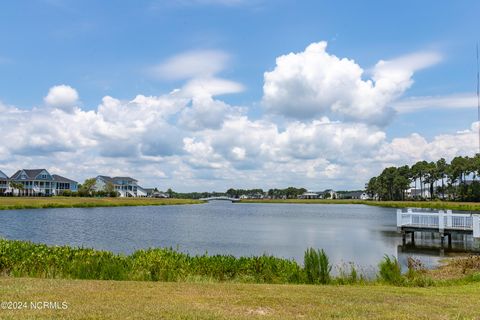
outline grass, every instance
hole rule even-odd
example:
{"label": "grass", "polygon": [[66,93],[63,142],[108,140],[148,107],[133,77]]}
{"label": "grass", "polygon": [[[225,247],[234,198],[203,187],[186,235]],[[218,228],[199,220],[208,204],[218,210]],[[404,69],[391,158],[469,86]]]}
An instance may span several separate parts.
{"label": "grass", "polygon": [[334,278],[331,274],[332,267],[324,250],[306,249],[303,266],[292,260],[267,255],[243,257],[236,257],[229,255],[191,255],[168,248],[157,248],[137,251],[130,255],[115,254],[111,252],[91,249],[65,246],[51,246],[24,241],[0,239],[0,274],[15,277],[28,277],[45,278],[138,281],[191,282],[222,282],[245,283],[292,284],[362,284],[385,283],[398,286],[450,286],[460,284],[480,282],[480,256],[473,256],[466,258],[449,259],[437,270],[428,270],[417,260],[409,258],[409,272],[401,275],[400,266],[396,258],[387,256],[379,263],[379,271],[377,279],[370,279],[357,271],[353,264],[348,268],[341,268],[341,272]]}
{"label": "grass", "polygon": [[201,255],[193,256],[166,248],[139,250],[128,256],[114,254],[110,252],[84,248],[74,248],[67,246],[50,246],[23,241],[7,240],[1,239],[0,244],[0,273],[17,277],[62,278],[73,279],[122,280],[157,281],[220,281],[262,283],[305,283],[304,271],[295,261],[269,256],[236,257],[228,255]]}
{"label": "grass", "polygon": [[68,309],[62,310],[0,310],[0,318],[5,319],[187,319],[325,319],[329,318],[346,319],[478,319],[480,315],[478,304],[480,297],[480,284],[473,284],[435,288],[409,288],[384,285],[348,285],[344,286],[326,285],[322,286],[306,285],[266,285],[223,283],[174,283],[152,282],[41,279],[0,277],[0,301],[50,301],[67,302]]}
{"label": "grass", "polygon": [[[380,264],[378,279],[367,280],[358,275],[354,267],[342,276],[330,278],[328,258],[322,250],[308,249],[305,255],[311,266],[304,269],[293,261],[269,256],[236,258],[231,256],[191,256],[168,249],[140,250],[129,256],[117,255],[110,252],[82,248],[54,247],[22,241],[0,240],[0,301],[22,302],[29,306],[31,302],[56,302],[59,307],[65,302],[68,308],[34,310],[30,307],[22,310],[7,310],[0,308],[0,319],[52,319],[241,319],[260,318],[265,319],[324,318],[389,319],[477,319],[480,315],[477,302],[480,297],[480,256],[448,260],[439,270],[427,271],[416,260],[409,261],[409,271],[401,276],[397,259],[386,256]],[[318,285],[306,285],[308,272],[316,274],[310,282]],[[322,281],[322,270],[327,281]]]}
{"label": "grass", "polygon": [[398,208],[421,208],[444,209],[471,211],[480,211],[480,203],[476,202],[464,202],[442,201],[378,201],[366,200],[344,199],[267,199],[241,199],[240,203],[273,203],[296,204],[358,204],[376,206]]}
{"label": "grass", "polygon": [[203,201],[186,199],[168,199],[146,198],[100,198],[78,197],[0,197],[0,210],[19,209],[61,208],[109,207],[130,206],[149,206],[170,205],[193,204],[199,204]]}

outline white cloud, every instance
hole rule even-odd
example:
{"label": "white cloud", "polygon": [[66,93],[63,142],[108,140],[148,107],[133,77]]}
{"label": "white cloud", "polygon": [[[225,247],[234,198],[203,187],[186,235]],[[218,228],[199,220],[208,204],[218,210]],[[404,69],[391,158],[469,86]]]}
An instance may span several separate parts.
{"label": "white cloud", "polygon": [[183,95],[187,97],[204,96],[206,95],[211,96],[216,96],[233,93],[238,93],[244,91],[244,86],[236,82],[218,78],[212,77],[207,77],[205,78],[196,78],[188,81],[181,91]]}
{"label": "white cloud", "polygon": [[150,72],[156,77],[168,79],[186,79],[202,77],[210,77],[218,73],[224,69],[230,60],[230,56],[225,52],[218,50],[196,50],[179,54],[170,58],[158,65],[150,68]]}
{"label": "white cloud", "polygon": [[[436,160],[441,157],[451,158],[457,155],[475,154],[476,149],[477,125],[454,134],[439,135],[430,140],[417,133],[391,139],[376,124],[391,111],[389,107],[398,95],[411,85],[413,72],[437,61],[435,55],[421,54],[378,63],[371,71],[371,80],[362,80],[364,70],[352,60],[340,59],[325,52],[325,42],[310,46],[302,53],[279,57],[275,71],[266,74],[264,101],[272,111],[289,115],[294,92],[306,92],[295,107],[304,115],[299,119],[265,116],[249,117],[246,108],[232,106],[214,96],[239,91],[244,88],[237,83],[206,74],[211,72],[192,72],[184,85],[170,93],[157,96],[138,95],[126,101],[109,96],[104,97],[96,108],[88,111],[78,107],[78,94],[75,89],[65,85],[52,88],[45,99],[47,107],[28,110],[0,104],[0,126],[4,135],[0,147],[0,170],[11,173],[20,167],[44,167],[81,181],[96,174],[133,175],[145,186],[173,187],[182,190],[223,190],[229,187],[269,187],[304,186],[310,189],[341,188],[360,188],[373,175],[378,174],[385,166],[410,164],[421,159]],[[456,98],[428,102],[426,97],[418,105],[458,105]],[[346,112],[351,113],[346,123],[338,118],[347,118]]]}
{"label": "white cloud", "polygon": [[434,96],[412,97],[400,100],[394,103],[393,106],[397,112],[402,113],[409,113],[418,111],[424,109],[447,109],[468,108],[472,108],[477,107],[477,97],[472,94],[465,93],[463,94],[456,94],[441,96]]}
{"label": "white cloud", "polygon": [[303,52],[284,55],[277,58],[275,70],[264,73],[264,92],[263,101],[268,111],[299,119],[310,119],[320,115],[325,115],[335,118],[378,124],[385,124],[394,112],[389,104],[403,94],[413,83],[412,77],[414,72],[439,62],[441,58],[437,53],[422,53],[414,54],[387,61],[379,61],[372,70],[372,79],[363,80],[364,71],[355,61],[345,58],[340,58],[326,52],[327,42],[320,42],[309,45]]}
{"label": "white cloud", "polygon": [[78,102],[79,97],[77,91],[73,88],[67,85],[58,85],[49,89],[48,95],[44,99],[45,104],[51,107],[57,108],[66,111],[71,111],[75,107]]}

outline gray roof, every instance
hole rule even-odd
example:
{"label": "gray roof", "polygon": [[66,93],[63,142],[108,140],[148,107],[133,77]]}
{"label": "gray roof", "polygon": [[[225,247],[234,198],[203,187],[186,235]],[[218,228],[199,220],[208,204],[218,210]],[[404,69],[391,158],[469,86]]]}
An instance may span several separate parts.
{"label": "gray roof", "polygon": [[137,181],[136,179],[129,177],[113,177],[114,180],[128,180]]}
{"label": "gray roof", "polygon": [[19,177],[22,171],[26,174],[28,179],[31,180],[35,180],[39,174],[43,171],[45,171],[49,174],[47,170],[45,169],[21,169],[23,170],[19,170],[14,174],[12,175],[11,179],[14,180],[19,180]]}
{"label": "gray roof", "polygon": [[55,182],[66,183],[77,183],[76,181],[63,177],[59,175],[53,174],[52,176]]}
{"label": "gray roof", "polygon": [[137,182],[137,180],[130,177],[113,177],[100,175],[96,177],[99,178],[100,178],[105,181],[108,182],[114,183],[114,185],[117,180],[128,180]]}
{"label": "gray roof", "polygon": [[2,180],[8,179],[8,176],[5,174],[0,170],[0,179],[4,179]]}
{"label": "gray roof", "polygon": [[96,177],[98,178],[97,179],[99,178],[105,181],[106,182],[115,183],[114,179],[110,178],[112,177],[100,175]]}

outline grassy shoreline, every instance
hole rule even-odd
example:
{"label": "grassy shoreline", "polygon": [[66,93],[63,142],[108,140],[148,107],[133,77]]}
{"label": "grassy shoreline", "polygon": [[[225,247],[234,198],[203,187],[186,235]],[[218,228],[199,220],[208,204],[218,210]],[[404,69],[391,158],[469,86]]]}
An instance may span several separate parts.
{"label": "grassy shoreline", "polygon": [[464,202],[442,201],[374,201],[370,200],[340,199],[285,199],[287,200],[279,199],[242,199],[239,203],[268,203],[291,204],[357,204],[375,206],[397,208],[420,208],[443,209],[470,211],[480,211],[480,202]]}
{"label": "grassy shoreline", "polygon": [[25,209],[59,208],[80,208],[103,207],[137,206],[150,206],[173,205],[196,204],[204,203],[200,200],[184,199],[168,199],[146,198],[99,198],[77,197],[0,197],[0,210]]}
{"label": "grassy shoreline", "polygon": [[[293,261],[268,256],[235,258],[231,256],[190,256],[168,249],[141,250],[129,256],[116,255],[109,252],[82,248],[54,247],[22,241],[0,240],[0,302],[22,302],[22,310],[2,304],[0,315],[1,319],[49,319],[54,318],[77,319],[149,319],[153,318],[196,319],[248,319],[252,318],[283,319],[353,318],[368,319],[421,319],[440,318],[477,319],[480,315],[476,301],[480,298],[480,257],[457,258],[430,272],[421,268],[413,274],[413,278],[432,277],[432,282],[405,282],[409,276],[403,276],[405,281],[395,285],[380,279],[370,281],[359,279],[350,282],[344,277],[342,282],[333,279],[327,284],[305,284],[302,279],[303,268]],[[46,302],[56,303],[53,308],[33,309],[30,302]],[[299,273],[301,278],[291,277]]]}
{"label": "grassy shoreline", "polygon": [[452,287],[430,288],[402,288],[384,285],[344,286],[283,285],[216,283],[176,283],[121,281],[70,280],[21,278],[0,277],[0,301],[49,301],[66,302],[69,308],[57,310],[47,309],[0,310],[1,319],[50,319],[54,318],[73,319],[255,319],[323,319],[327,318],[348,319],[479,319],[478,302],[480,295],[480,285],[472,284]]}
{"label": "grassy shoreline", "polygon": [[[104,207],[141,206],[181,205],[192,204],[199,204],[204,203],[204,201],[192,199],[167,199],[145,198],[107,198],[71,197],[0,197],[0,210],[27,209],[58,208],[81,208]],[[434,201],[382,201],[360,200],[343,200],[321,199],[270,199],[266,200],[260,199],[241,199],[239,203],[255,203],[298,204],[356,204],[374,206],[398,208],[419,208],[446,209],[468,211],[480,211],[480,203],[468,202]]]}

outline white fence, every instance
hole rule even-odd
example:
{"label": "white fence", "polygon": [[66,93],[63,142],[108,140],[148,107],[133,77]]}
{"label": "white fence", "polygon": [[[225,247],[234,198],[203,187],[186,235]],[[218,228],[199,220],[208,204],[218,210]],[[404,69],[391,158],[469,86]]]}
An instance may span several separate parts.
{"label": "white fence", "polygon": [[454,213],[450,210],[445,211],[441,210],[437,212],[428,212],[416,211],[409,209],[405,212],[398,208],[397,213],[397,227],[402,228],[400,227],[422,228],[437,229],[442,233],[445,229],[452,230],[472,231],[474,238],[480,238],[480,215],[470,214],[462,214]]}

